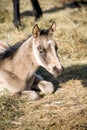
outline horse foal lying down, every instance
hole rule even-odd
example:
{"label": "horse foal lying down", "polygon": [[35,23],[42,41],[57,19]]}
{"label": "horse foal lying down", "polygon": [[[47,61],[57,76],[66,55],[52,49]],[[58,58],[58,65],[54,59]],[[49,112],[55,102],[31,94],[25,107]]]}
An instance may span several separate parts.
{"label": "horse foal lying down", "polygon": [[53,37],[53,34],[55,30],[56,26],[55,22],[53,22],[51,26],[48,29],[44,30],[44,29],[42,30],[39,28],[37,24],[33,27],[32,34],[32,35],[23,42],[19,43],[17,43],[11,46],[4,42],[0,41],[0,93],[4,93],[2,92],[6,89],[12,94],[20,93],[28,96],[28,98],[33,100],[38,98],[39,96],[39,95],[36,91],[32,90],[33,88],[41,90],[44,94],[53,93],[54,91],[54,87],[52,83],[44,80],[41,76],[36,74],[35,72],[38,68],[40,66],[44,67],[47,71],[48,71],[55,77],[59,76],[62,72],[63,69],[60,63],[57,53],[57,46],[56,42]]}

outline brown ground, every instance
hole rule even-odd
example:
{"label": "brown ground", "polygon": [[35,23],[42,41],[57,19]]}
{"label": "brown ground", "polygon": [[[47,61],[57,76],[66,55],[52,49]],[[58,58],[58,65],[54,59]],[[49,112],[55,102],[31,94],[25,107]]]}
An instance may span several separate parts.
{"label": "brown ground", "polygon": [[41,68],[38,72],[46,78],[44,79],[50,80],[54,82],[57,89],[55,93],[50,95],[42,96],[39,100],[35,101],[29,101],[20,96],[10,97],[6,95],[0,98],[0,130],[87,130],[87,6],[80,5],[80,8],[75,7],[75,5],[71,4],[70,0],[69,3],[65,2],[65,3],[60,0],[52,0],[48,1],[44,0],[39,1],[43,11],[43,17],[38,21],[34,23],[34,17],[30,16],[31,11],[32,7],[29,0],[21,0],[21,14],[22,26],[18,32],[15,28],[12,23],[12,2],[9,0],[0,0],[0,39],[4,40],[11,44],[24,38],[31,33],[33,27],[37,22],[40,27],[48,27],[52,21],[56,21],[57,25],[57,29],[55,33],[55,39],[57,40],[59,48],[58,52],[61,62],[65,69],[63,75],[58,78],[58,82],[44,70]]}

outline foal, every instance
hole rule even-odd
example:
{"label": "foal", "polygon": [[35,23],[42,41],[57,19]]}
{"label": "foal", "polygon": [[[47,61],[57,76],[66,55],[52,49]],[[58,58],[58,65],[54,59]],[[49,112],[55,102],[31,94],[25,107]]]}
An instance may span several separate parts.
{"label": "foal", "polygon": [[52,75],[56,77],[62,73],[62,67],[59,61],[59,59],[57,53],[57,45],[54,39],[53,38],[53,34],[55,30],[56,26],[55,22],[53,22],[51,26],[46,30],[40,30],[40,29],[37,24],[33,27],[32,34],[32,36],[30,37],[22,43],[18,43],[12,46],[7,46],[7,49],[4,51],[0,53],[0,90],[2,93],[4,89],[7,89],[12,94],[18,93],[25,94],[29,97],[28,98],[33,100],[38,98],[39,95],[38,95],[36,91],[32,90],[33,88],[41,90],[44,94],[51,93],[55,92],[54,91],[54,87],[52,83],[44,80],[42,77],[36,74],[35,73],[39,66],[41,66],[48,70]]}

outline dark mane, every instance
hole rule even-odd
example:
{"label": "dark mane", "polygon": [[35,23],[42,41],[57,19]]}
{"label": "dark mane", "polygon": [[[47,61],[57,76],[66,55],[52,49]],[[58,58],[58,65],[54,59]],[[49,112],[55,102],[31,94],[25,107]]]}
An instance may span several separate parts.
{"label": "dark mane", "polygon": [[[0,53],[0,60],[3,60],[14,55],[14,54],[20,47],[20,46],[32,35],[28,36],[29,37],[25,39],[19,42],[18,42],[11,46],[9,44],[9,46],[5,51]],[[40,30],[40,35],[48,35],[48,30],[42,29],[44,30]]]}
{"label": "dark mane", "polygon": [[9,46],[4,52],[0,53],[0,60],[3,60],[9,57],[14,55],[14,54],[20,47],[30,36],[27,36],[29,37],[25,39],[19,42],[18,42],[11,46],[9,44]]}

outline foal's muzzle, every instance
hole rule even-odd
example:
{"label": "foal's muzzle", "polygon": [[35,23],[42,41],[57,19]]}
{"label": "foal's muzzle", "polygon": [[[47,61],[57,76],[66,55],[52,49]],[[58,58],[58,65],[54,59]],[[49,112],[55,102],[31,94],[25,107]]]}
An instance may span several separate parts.
{"label": "foal's muzzle", "polygon": [[55,77],[60,76],[62,73],[64,69],[62,65],[61,69],[59,69],[55,66],[54,65],[53,70],[55,74]]}

